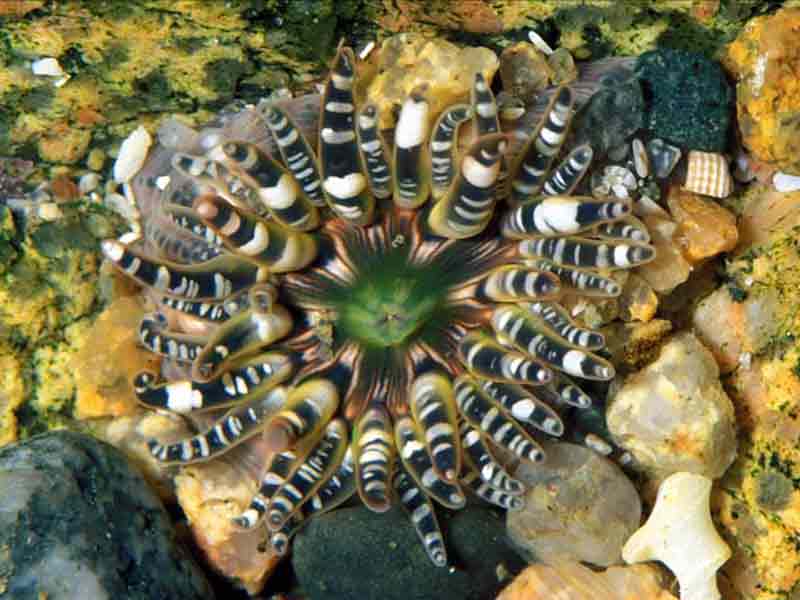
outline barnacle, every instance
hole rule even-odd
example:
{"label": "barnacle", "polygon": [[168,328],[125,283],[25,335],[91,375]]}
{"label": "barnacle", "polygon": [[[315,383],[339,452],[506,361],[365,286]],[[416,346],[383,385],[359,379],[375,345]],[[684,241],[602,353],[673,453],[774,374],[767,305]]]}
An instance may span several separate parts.
{"label": "barnacle", "polygon": [[401,108],[391,147],[378,129],[378,110],[372,103],[357,109],[354,99],[355,59],[348,47],[339,49],[322,95],[316,144],[306,140],[299,123],[313,120],[314,96],[224,115],[201,131],[179,130],[171,147],[167,134],[133,184],[144,220],[144,239],[135,245],[109,239],[102,245],[106,258],[143,286],[158,308],[141,322],[140,339],[145,346],[164,357],[162,373],[141,373],[134,382],[139,400],[148,407],[189,415],[216,410],[220,416],[195,436],[175,443],[151,442],[151,452],[160,462],[180,464],[211,460],[255,434],[261,434],[271,452],[252,503],[235,521],[244,529],[266,524],[274,547],[283,553],[293,533],[313,514],[333,508],[356,492],[370,509],[381,512],[398,500],[406,509],[432,562],[447,565],[446,551],[432,502],[454,509],[465,506],[465,489],[502,508],[519,509],[523,487],[504,467],[499,448],[532,462],[544,458],[537,437],[563,435],[562,410],[593,403],[572,379],[610,380],[615,369],[595,352],[604,346],[603,336],[574,322],[557,301],[566,293],[612,298],[621,291],[609,270],[629,268],[652,259],[655,252],[637,226],[627,200],[571,195],[592,162],[592,148],[579,145],[556,165],[572,117],[574,99],[570,88],[556,89],[540,123],[517,149],[501,129],[494,95],[481,75],[475,77],[471,99],[431,116],[424,86],[414,90]]}

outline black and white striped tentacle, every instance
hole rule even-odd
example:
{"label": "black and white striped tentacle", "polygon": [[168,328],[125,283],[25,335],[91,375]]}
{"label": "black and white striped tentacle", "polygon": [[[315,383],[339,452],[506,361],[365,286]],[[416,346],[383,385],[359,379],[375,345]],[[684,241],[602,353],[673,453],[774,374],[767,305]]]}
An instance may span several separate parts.
{"label": "black and white striped tentacle", "polygon": [[323,94],[318,147],[320,171],[323,186],[329,206],[338,215],[347,221],[356,225],[366,225],[372,221],[375,201],[370,191],[359,151],[355,127],[355,109],[353,91],[355,80],[355,58],[350,48],[340,47],[334,60],[333,66]]}
{"label": "black and white striped tentacle", "polygon": [[592,398],[578,386],[567,376],[562,373],[554,373],[554,378],[552,384],[552,389],[558,396],[563,403],[572,406],[579,408],[588,408],[592,406]]}
{"label": "black and white striped tentacle", "polygon": [[104,240],[101,244],[101,249],[104,255],[112,264],[141,285],[170,296],[188,300],[222,299],[247,289],[253,285],[268,280],[268,271],[248,261],[226,254],[218,256],[206,262],[187,265],[153,259],[116,240]]}
{"label": "black and white striped tentacle", "polygon": [[447,566],[447,556],[443,537],[431,501],[418,485],[416,481],[400,467],[393,480],[393,485],[403,507],[410,516],[414,527],[429,557],[435,566],[442,567]]}
{"label": "black and white striped tentacle", "polygon": [[206,302],[178,299],[162,295],[158,302],[168,308],[196,319],[201,319],[210,323],[221,323],[250,306],[249,293],[240,293],[239,295],[217,302],[210,301]]}
{"label": "black and white striped tentacle", "polygon": [[426,143],[428,138],[430,105],[425,95],[425,87],[418,87],[413,90],[402,105],[394,133],[394,150],[392,163],[395,171],[393,196],[394,202],[399,208],[410,209],[417,208],[426,202],[430,191],[431,179],[431,166],[428,154],[429,150]]}
{"label": "black and white striped tentacle", "polygon": [[359,110],[356,121],[359,147],[369,180],[373,195],[380,200],[388,199],[393,193],[392,169],[388,159],[389,156],[384,139],[379,130],[380,116],[376,105],[371,103]]}
{"label": "black and white striped tentacle", "polygon": [[571,116],[574,99],[569,87],[561,87],[555,94],[545,113],[544,119],[520,153],[519,157],[512,169],[510,196],[515,203],[526,202],[539,194],[543,187],[553,161],[558,154],[566,136]]}
{"label": "black and white striped tentacle", "polygon": [[557,297],[560,292],[560,281],[554,274],[516,265],[503,265],[492,270],[481,283],[478,289],[478,295],[497,302],[517,302],[525,300],[534,300]]}
{"label": "black and white striped tentacle", "polygon": [[492,380],[531,385],[540,385],[548,383],[552,378],[552,371],[539,362],[524,354],[505,347],[496,342],[493,337],[479,331],[473,331],[466,335],[459,344],[458,350],[461,361],[473,375]]}
{"label": "black and white striped tentacle", "polygon": [[652,246],[627,242],[598,241],[577,237],[560,237],[522,240],[518,244],[519,254],[526,258],[544,258],[564,266],[593,269],[627,269],[647,263],[655,258],[655,250]]}
{"label": "black and white striped tentacle", "polygon": [[159,255],[170,261],[174,261],[180,264],[193,264],[206,262],[220,255],[220,249],[195,236],[176,236],[171,223],[165,217],[165,220],[150,219],[144,223],[144,236],[147,240],[149,245],[153,247]]}
{"label": "black and white striped tentacle", "polygon": [[192,364],[192,378],[198,381],[206,381],[218,375],[238,358],[251,354],[286,336],[291,330],[293,322],[292,317],[288,310],[280,305],[272,305],[268,311],[251,308],[236,315],[217,328],[209,338],[203,349]]}
{"label": "black and white striped tentacle", "polygon": [[177,172],[192,180],[189,185],[179,189],[169,196],[168,203],[174,204],[191,208],[198,197],[209,195],[217,195],[223,198],[231,204],[240,208],[251,210],[259,214],[263,212],[251,189],[235,175],[228,170],[226,166],[207,156],[198,156],[177,151],[172,158],[172,166]]}
{"label": "black and white striped tentacle", "polygon": [[541,320],[543,326],[547,327],[554,333],[573,345],[590,350],[596,350],[605,347],[605,338],[603,334],[581,326],[574,322],[570,316],[568,311],[559,304],[545,301],[538,301],[521,305]]}
{"label": "black and white striped tentacle", "polygon": [[640,243],[649,243],[651,238],[649,233],[645,224],[631,214],[621,219],[613,222],[600,224],[591,231],[592,235],[605,239],[618,240],[627,240]]}
{"label": "black and white striped tentacle", "polygon": [[465,487],[473,492],[478,497],[488,503],[512,511],[520,510],[524,507],[524,502],[523,498],[495,488],[490,485],[481,478],[475,470],[468,469],[460,481]]}
{"label": "black and white striped tentacle", "polygon": [[428,372],[416,378],[411,386],[409,402],[413,418],[421,430],[424,437],[426,449],[436,472],[440,477],[448,481],[455,482],[461,469],[461,452],[457,428],[458,415],[451,383],[449,377],[439,372]]}
{"label": "black and white striped tentacle", "polygon": [[318,210],[303,191],[291,172],[275,161],[253,144],[243,142],[227,141],[209,150],[209,156],[234,172],[249,186],[256,191],[258,198],[277,221],[289,229],[297,231],[309,231],[319,226],[320,220]]}
{"label": "black and white striped tentacle", "polygon": [[284,408],[271,417],[265,432],[265,439],[272,450],[279,451],[292,446],[304,438],[315,439],[332,418],[339,404],[339,394],[335,385],[327,379],[312,379],[290,389]]}
{"label": "black and white striped tentacle", "polygon": [[[482,390],[510,415],[519,422],[530,425],[549,435],[558,437],[564,434],[564,424],[557,412],[547,404],[523,387],[518,385],[480,379],[479,384]],[[536,388],[537,393],[548,386],[541,386]]]}
{"label": "black and white striped tentacle", "polygon": [[206,338],[168,330],[165,318],[158,313],[147,313],[140,322],[138,334],[139,340],[149,351],[169,359],[185,363],[192,363],[202,351],[206,342]]}
{"label": "black and white striped tentacle", "polygon": [[359,419],[354,430],[352,446],[355,460],[356,479],[359,495],[367,508],[375,512],[384,512],[391,507],[391,476],[396,452],[390,416],[382,406],[377,404],[368,408]]}
{"label": "black and white striped tentacle", "polygon": [[246,402],[261,396],[265,392],[288,379],[294,370],[291,355],[275,352],[257,355],[235,369],[223,373],[218,377],[208,382],[197,382],[189,379],[158,383],[155,373],[142,372],[136,375],[133,385],[138,401],[152,408],[161,409],[183,414],[221,408],[237,403]]}
{"label": "black and white striped tentacle", "polygon": [[542,449],[526,430],[510,417],[483,392],[475,378],[469,375],[462,375],[457,378],[454,384],[456,399],[461,414],[470,425],[482,432],[494,443],[510,451],[520,458],[530,460],[535,462],[543,460],[544,456]]}
{"label": "black and white striped tentacle", "polygon": [[588,169],[593,158],[593,150],[588,144],[584,144],[572,149],[567,156],[553,171],[545,182],[542,191],[544,195],[570,195],[577,186]]}
{"label": "black and white striped tentacle", "polygon": [[430,140],[431,170],[431,194],[434,200],[441,198],[447,191],[457,172],[456,157],[458,134],[459,127],[472,116],[472,108],[466,104],[457,104],[444,110],[438,118],[434,125]]}
{"label": "black and white striped tentacle", "polygon": [[312,516],[324,513],[340,505],[351,497],[355,493],[356,489],[354,466],[351,450],[348,448],[342,461],[335,473],[327,480],[311,498],[300,507],[300,511],[294,513],[280,529],[271,534],[270,541],[272,547],[280,556],[285,555],[291,538],[308,520]]}
{"label": "black and white striped tentacle", "polygon": [[254,214],[235,207],[218,197],[202,197],[195,202],[194,209],[207,224],[221,237],[226,248],[276,273],[288,272],[304,268],[316,257],[317,245],[313,237],[307,233],[294,231],[277,223],[263,219]]}
{"label": "black and white striped tentacle", "polygon": [[334,473],[343,460],[348,445],[348,433],[346,423],[341,419],[333,419],[323,430],[322,436],[305,459],[294,472],[272,496],[267,513],[267,524],[271,531],[278,531],[297,510],[316,493],[316,492]]}
{"label": "black and white striped tentacle", "polygon": [[156,440],[149,440],[148,447],[150,452],[159,462],[167,464],[187,464],[207,461],[226,452],[235,446],[262,430],[284,393],[283,389],[275,388],[257,402],[248,405],[236,406],[219,419],[207,430],[190,438],[173,443],[162,444]]}
{"label": "black and white striped tentacle", "polygon": [[215,231],[207,226],[197,215],[192,209],[176,204],[167,204],[163,206],[164,215],[174,225],[202,239],[215,250],[215,255],[220,253],[223,249],[223,243]]}
{"label": "black and white striped tentacle", "polygon": [[316,158],[309,143],[285,111],[278,106],[267,104],[262,110],[265,122],[273,135],[284,163],[313,205],[319,207],[326,205]]}
{"label": "black and white striped tentacle", "polygon": [[404,469],[427,494],[442,505],[452,509],[462,508],[465,504],[465,498],[456,481],[451,482],[439,476],[434,467],[426,448],[422,433],[411,417],[405,416],[395,422],[395,443]]}
{"label": "black and white striped tentacle", "polygon": [[477,235],[487,226],[492,216],[496,202],[494,191],[500,170],[500,163],[507,146],[506,137],[502,134],[491,134],[478,139],[467,152],[463,160],[458,174],[445,195],[435,204],[428,217],[428,225],[438,235],[449,238],[461,239]]}
{"label": "black and white striped tentacle", "polygon": [[482,480],[495,489],[517,496],[523,494],[525,490],[524,484],[513,477],[493,454],[489,446],[479,430],[469,425],[466,421],[462,420],[460,427],[462,446],[465,451],[465,462],[471,463],[467,471],[474,470]]}
{"label": "black and white striped tentacle", "polygon": [[585,296],[609,298],[618,297],[622,290],[622,286],[615,279],[603,276],[591,270],[573,268],[560,265],[545,259],[530,260],[530,266],[536,269],[550,272],[558,276],[562,284],[567,292],[574,290]]}
{"label": "black and white striped tentacle", "polygon": [[501,231],[505,238],[518,239],[542,236],[560,236],[571,235],[588,230],[599,224],[619,219],[631,213],[631,206],[629,202],[621,200],[597,200],[590,196],[548,196],[522,204],[508,212],[501,221]]}
{"label": "black and white striped tentacle", "polygon": [[553,368],[584,379],[608,381],[613,378],[615,372],[613,366],[606,360],[583,349],[564,343],[560,337],[554,335],[547,329],[541,326],[536,318],[524,309],[511,305],[505,305],[496,307],[491,316],[492,326],[498,334],[505,336],[516,348]]}

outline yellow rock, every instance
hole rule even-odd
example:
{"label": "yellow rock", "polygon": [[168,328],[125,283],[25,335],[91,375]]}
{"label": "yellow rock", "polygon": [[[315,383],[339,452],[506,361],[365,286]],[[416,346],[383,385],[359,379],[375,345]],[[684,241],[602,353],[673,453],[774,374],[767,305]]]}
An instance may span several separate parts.
{"label": "yellow rock", "polygon": [[460,47],[441,39],[428,39],[420,35],[400,34],[385,40],[381,48],[378,73],[368,86],[367,97],[378,105],[381,115],[381,127],[385,129],[394,126],[394,109],[399,106],[417,85],[428,83],[427,96],[431,106],[431,114],[436,115],[447,106],[467,100],[476,72],[481,72],[487,81],[491,81],[499,65],[496,55],[489,48],[473,47]]}
{"label": "yellow rock", "polygon": [[674,596],[662,587],[662,579],[657,568],[649,565],[636,565],[624,567],[612,567],[602,572],[596,572],[578,563],[558,563],[553,565],[540,563],[529,566],[507,587],[502,591],[496,600],[549,600],[555,598],[562,600],[676,600]]}
{"label": "yellow rock", "polygon": [[656,216],[644,216],[643,220],[651,236],[651,242],[656,250],[656,258],[652,261],[637,268],[635,272],[643,278],[657,293],[666,294],[689,278],[692,268],[681,252],[674,240],[679,226],[670,220]]}
{"label": "yellow rock", "polygon": [[737,106],[738,118],[744,144],[761,160],[772,163],[782,170],[800,175],[800,63],[800,8],[785,8],[772,15],[752,19],[728,48],[723,63],[737,78]]}
{"label": "yellow rock", "polygon": [[527,42],[520,42],[504,49],[500,57],[500,75],[504,90],[524,101],[526,105],[530,105],[539,93],[548,87],[555,74],[544,54],[532,44]]}
{"label": "yellow rock", "polygon": [[648,322],[655,316],[658,306],[658,298],[653,289],[644,279],[635,273],[631,273],[626,281],[621,294],[618,300],[620,309],[621,317],[624,321],[639,321]]}
{"label": "yellow rock", "polygon": [[691,192],[672,187],[669,192],[667,201],[672,217],[678,225],[674,240],[683,250],[685,256],[691,263],[695,264],[703,260],[731,250],[735,247],[738,239],[738,231],[734,214],[714,201]]}
{"label": "yellow rock", "polygon": [[113,301],[95,321],[80,344],[80,348],[72,363],[76,379],[77,393],[75,416],[82,419],[104,416],[117,416],[133,414],[138,406],[131,382],[134,376],[141,370],[149,369],[158,372],[158,360],[139,346],[137,338],[138,326],[143,311],[138,301],[128,296]]}
{"label": "yellow rock", "polygon": [[22,372],[22,366],[13,349],[3,344],[0,348],[0,446],[16,441],[18,437],[17,419],[15,415],[15,411],[23,401],[25,393],[25,387]]}

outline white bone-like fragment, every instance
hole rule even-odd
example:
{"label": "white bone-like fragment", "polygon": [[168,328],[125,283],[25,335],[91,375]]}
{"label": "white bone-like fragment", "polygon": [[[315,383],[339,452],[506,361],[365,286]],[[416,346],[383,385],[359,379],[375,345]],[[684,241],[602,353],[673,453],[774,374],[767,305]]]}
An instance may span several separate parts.
{"label": "white bone-like fragment", "polygon": [[113,170],[114,181],[118,183],[124,183],[130,181],[138,172],[142,167],[145,161],[149,149],[152,143],[152,138],[145,128],[140,125],[122,142]]}
{"label": "white bone-like fragment", "polygon": [[679,472],[670,476],[661,483],[653,511],[644,525],[632,535],[623,548],[622,557],[629,564],[652,560],[663,562],[675,575],[680,583],[680,600],[719,600],[721,596],[716,583],[716,571],[731,557],[731,550],[716,531],[711,519],[709,503],[712,480],[706,477],[688,472]]}

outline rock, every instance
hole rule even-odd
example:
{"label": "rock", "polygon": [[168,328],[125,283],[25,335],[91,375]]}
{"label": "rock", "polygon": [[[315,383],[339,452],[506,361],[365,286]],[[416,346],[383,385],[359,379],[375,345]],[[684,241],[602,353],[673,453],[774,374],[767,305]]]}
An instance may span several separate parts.
{"label": "rock", "polygon": [[504,49],[500,56],[500,64],[499,69],[502,86],[504,90],[521,99],[528,105],[532,104],[540,92],[548,87],[554,74],[547,57],[531,43],[525,42],[520,42]]}
{"label": "rock", "polygon": [[678,231],[678,226],[675,222],[653,215],[646,215],[641,217],[651,236],[651,244],[656,248],[656,256],[654,260],[638,267],[635,272],[651,285],[654,290],[661,294],[667,294],[679,285],[688,280],[692,267],[684,257],[674,238]]}
{"label": "rock", "polygon": [[778,172],[773,177],[773,184],[776,190],[780,192],[791,192],[800,190],[800,176],[786,174],[788,173]]}
{"label": "rock", "polygon": [[258,594],[282,557],[276,554],[269,544],[266,527],[258,527],[250,531],[239,530],[232,522],[233,517],[239,516],[249,505],[255,491],[255,485],[261,469],[251,461],[254,454],[260,454],[261,458],[266,457],[266,451],[254,452],[262,440],[255,439],[230,452],[225,459],[184,467],[175,478],[176,492],[179,503],[189,519],[192,534],[196,543],[202,550],[209,564],[215,571],[232,580],[251,594]]}
{"label": "rock", "polygon": [[728,47],[724,59],[725,65],[736,77],[737,115],[743,143],[757,157],[790,174],[800,175],[800,94],[796,74],[800,68],[800,42],[796,31],[800,24],[800,8],[786,8],[773,14],[752,19],[735,40]]}
{"label": "rock", "polygon": [[56,163],[73,164],[81,160],[87,152],[91,139],[91,131],[74,127],[62,122],[54,125],[38,139],[38,154],[44,160]]}
{"label": "rock", "polygon": [[667,197],[667,201],[672,217],[678,226],[674,241],[683,249],[684,255],[691,263],[695,264],[703,260],[731,250],[735,247],[738,240],[738,233],[735,214],[713,201],[694,193],[672,186]]}
{"label": "rock", "polygon": [[469,95],[476,71],[482,73],[487,82],[491,82],[499,64],[496,55],[488,48],[474,47],[461,48],[442,39],[429,39],[421,35],[411,34],[401,34],[389,38],[383,42],[380,53],[378,73],[369,84],[367,91],[368,100],[376,103],[380,111],[382,129],[394,127],[394,113],[415,87],[424,83],[428,84],[427,97],[431,105],[431,114],[436,115],[445,107],[465,100]]}
{"label": "rock", "polygon": [[178,543],[166,512],[140,475],[129,466],[123,455],[111,447],[90,437],[70,432],[47,433],[0,450],[0,484],[4,491],[0,513],[0,552],[6,556],[0,563],[0,583],[8,598],[38,600],[42,598],[211,599],[214,595],[202,573]]}
{"label": "rock", "polygon": [[573,57],[567,48],[557,48],[547,59],[549,67],[552,70],[551,83],[556,86],[569,84],[576,80],[578,76],[578,70]]}
{"label": "rock", "polygon": [[611,356],[612,363],[620,369],[632,370],[650,362],[655,358],[664,339],[672,330],[672,323],[664,319],[653,319],[647,322],[622,323],[616,322],[602,329],[607,341],[606,347]]}
{"label": "rock", "polygon": [[535,564],[528,567],[498,596],[496,600],[550,600],[554,598],[561,600],[676,600],[674,596],[661,586],[662,577],[657,568],[649,565],[636,565],[624,567],[612,567],[602,572],[592,570],[578,563],[566,562],[559,562],[555,564]]}
{"label": "rock", "polygon": [[113,167],[113,177],[115,182],[120,183],[124,183],[130,181],[142,167],[144,163],[153,140],[151,135],[144,127],[140,125],[125,138],[120,147],[119,152]]}
{"label": "rock", "polygon": [[158,372],[160,360],[140,346],[138,339],[138,328],[143,312],[140,302],[132,297],[123,297],[115,300],[101,313],[89,330],[87,335],[78,344],[79,350],[72,362],[76,380],[77,392],[75,414],[77,418],[130,415],[134,414],[138,405],[131,382],[136,374],[144,369]]}
{"label": "rock", "polygon": [[496,511],[479,506],[470,506],[449,516],[440,511],[438,516],[443,532],[450,562],[457,567],[454,571],[433,566],[422,547],[407,515],[398,507],[380,515],[360,506],[335,510],[313,519],[295,538],[292,563],[303,591],[311,600],[339,600],[345,598],[380,598],[384,600],[426,600],[430,598],[461,600],[480,600],[494,596],[504,582],[502,575],[521,567],[521,562],[504,540],[503,521]]}
{"label": "rock", "polygon": [[656,313],[658,306],[658,298],[653,289],[644,279],[635,273],[631,273],[627,279],[618,300],[621,318],[626,322],[637,321],[647,322],[653,319]]}
{"label": "rock", "polygon": [[627,541],[623,550],[623,556],[627,563],[660,560],[676,575],[679,583],[681,600],[719,600],[721,596],[717,588],[716,579],[718,569],[731,555],[731,550],[718,534],[711,520],[709,504],[712,482],[709,478],[691,473],[678,472],[668,477],[659,488],[655,505],[645,524]]}
{"label": "rock", "polygon": [[573,128],[576,144],[589,143],[593,148],[596,160],[602,158],[609,150],[625,143],[644,124],[644,100],[642,89],[637,80],[633,78],[626,81],[615,83],[613,87],[602,88],[593,95],[589,101],[577,114],[574,121]]}
{"label": "rock", "polygon": [[587,562],[597,566],[608,566],[621,562],[621,549],[624,542],[639,526],[641,515],[641,503],[636,489],[616,465],[604,457],[585,447],[564,443],[546,443],[544,447],[546,458],[544,463],[533,464],[524,460],[513,475],[526,484],[525,505],[522,510],[507,512],[507,524],[509,536],[514,544],[529,561],[540,561],[550,564],[561,561],[576,561]]}
{"label": "rock", "polygon": [[662,346],[659,356],[654,362],[626,379],[609,403],[606,416],[609,429],[615,441],[633,455],[640,465],[657,479],[682,470],[714,478],[720,477],[734,460],[736,452],[736,435],[733,405],[719,382],[719,370],[712,355],[692,333],[678,333]]}
{"label": "rock", "polygon": [[720,65],[700,54],[669,48],[662,48],[642,54],[637,60],[635,71],[641,83],[647,102],[643,125],[656,136],[690,149],[718,152],[726,149],[733,105],[733,91]]}

